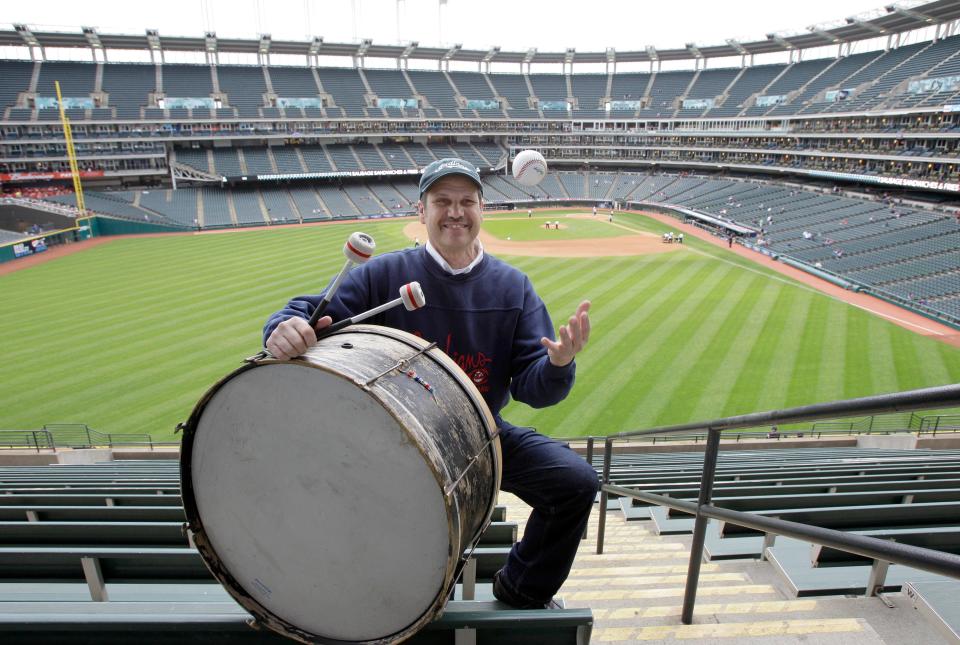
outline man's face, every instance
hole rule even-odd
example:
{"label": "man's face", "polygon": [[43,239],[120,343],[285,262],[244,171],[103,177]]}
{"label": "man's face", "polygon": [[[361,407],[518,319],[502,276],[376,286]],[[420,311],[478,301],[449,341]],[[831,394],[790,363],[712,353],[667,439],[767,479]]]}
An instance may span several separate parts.
{"label": "man's face", "polygon": [[418,206],[420,222],[426,225],[431,244],[447,259],[465,254],[473,247],[473,243],[478,235],[482,221],[482,200],[477,186],[465,177],[457,175],[449,175],[436,181],[422,198]]}

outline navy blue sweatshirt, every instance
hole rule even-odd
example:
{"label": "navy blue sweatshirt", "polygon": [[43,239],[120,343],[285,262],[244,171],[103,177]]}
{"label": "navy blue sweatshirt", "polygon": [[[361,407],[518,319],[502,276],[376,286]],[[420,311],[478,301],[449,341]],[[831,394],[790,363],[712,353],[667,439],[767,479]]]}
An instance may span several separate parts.
{"label": "navy blue sweatshirt", "polygon": [[[499,414],[511,395],[517,400],[536,408],[552,405],[564,399],[572,387],[575,375],[575,362],[563,367],[552,366],[540,338],[555,339],[553,325],[545,306],[525,274],[487,253],[469,273],[454,275],[445,272],[422,246],[378,256],[348,273],[324,314],[336,321],[361,313],[398,297],[401,285],[414,281],[420,282],[426,301],[425,308],[410,312],[400,305],[363,322],[400,329],[434,342],[463,369],[480,391],[500,426],[506,426]],[[295,316],[308,319],[322,298],[322,294],[296,297],[269,318],[264,328],[264,343],[280,322]]]}

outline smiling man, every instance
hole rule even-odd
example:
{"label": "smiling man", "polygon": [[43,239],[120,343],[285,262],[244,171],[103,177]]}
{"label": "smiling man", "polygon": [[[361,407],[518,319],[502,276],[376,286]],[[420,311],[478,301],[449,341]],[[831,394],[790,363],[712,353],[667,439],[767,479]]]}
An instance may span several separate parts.
{"label": "smiling man", "polygon": [[[399,306],[386,311],[368,322],[408,331],[438,344],[464,371],[480,391],[495,418],[500,434],[503,458],[501,488],[516,495],[533,507],[523,538],[511,550],[506,565],[494,576],[494,596],[517,608],[547,608],[568,575],[598,489],[598,479],[592,467],[568,447],[529,428],[514,427],[499,415],[511,397],[536,408],[553,405],[566,397],[574,384],[575,356],[590,338],[589,302],[584,300],[555,337],[550,315],[525,274],[485,252],[478,237],[483,218],[482,182],[475,166],[463,160],[450,158],[437,160],[424,169],[420,182],[419,219],[427,227],[427,244],[377,256],[349,273],[332,299],[325,315],[318,321],[316,330],[394,299],[401,284],[418,280],[428,301],[423,309],[412,313]],[[276,358],[287,359],[300,355],[316,342],[316,334],[307,321],[322,299],[322,294],[297,297],[269,319],[264,329],[265,346]]]}

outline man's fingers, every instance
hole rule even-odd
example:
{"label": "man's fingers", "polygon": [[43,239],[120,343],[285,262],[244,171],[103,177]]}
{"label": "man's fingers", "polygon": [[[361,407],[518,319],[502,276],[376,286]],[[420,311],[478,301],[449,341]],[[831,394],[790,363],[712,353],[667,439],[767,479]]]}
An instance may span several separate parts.
{"label": "man's fingers", "polygon": [[294,357],[298,354],[292,344],[286,338],[281,335],[277,335],[273,340],[274,349],[270,352],[277,358],[284,360]]}
{"label": "man's fingers", "polygon": [[[584,345],[586,344],[589,339],[590,329],[591,327],[588,313],[584,310],[580,315],[582,341]],[[588,307],[589,309],[589,303],[587,303]]]}

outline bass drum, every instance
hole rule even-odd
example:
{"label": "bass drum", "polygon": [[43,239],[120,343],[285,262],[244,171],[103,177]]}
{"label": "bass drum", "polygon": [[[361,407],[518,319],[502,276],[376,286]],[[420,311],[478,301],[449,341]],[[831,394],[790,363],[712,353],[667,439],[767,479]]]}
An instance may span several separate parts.
{"label": "bass drum", "polygon": [[389,643],[406,639],[441,613],[462,565],[462,558],[490,522],[500,481],[501,455],[493,417],[472,382],[448,356],[414,335],[384,327],[357,325],[323,338],[303,356],[284,362],[260,355],[216,384],[198,402],[184,428],[181,462],[182,496],[192,538],[208,567],[230,594],[264,626],[305,643]]}

